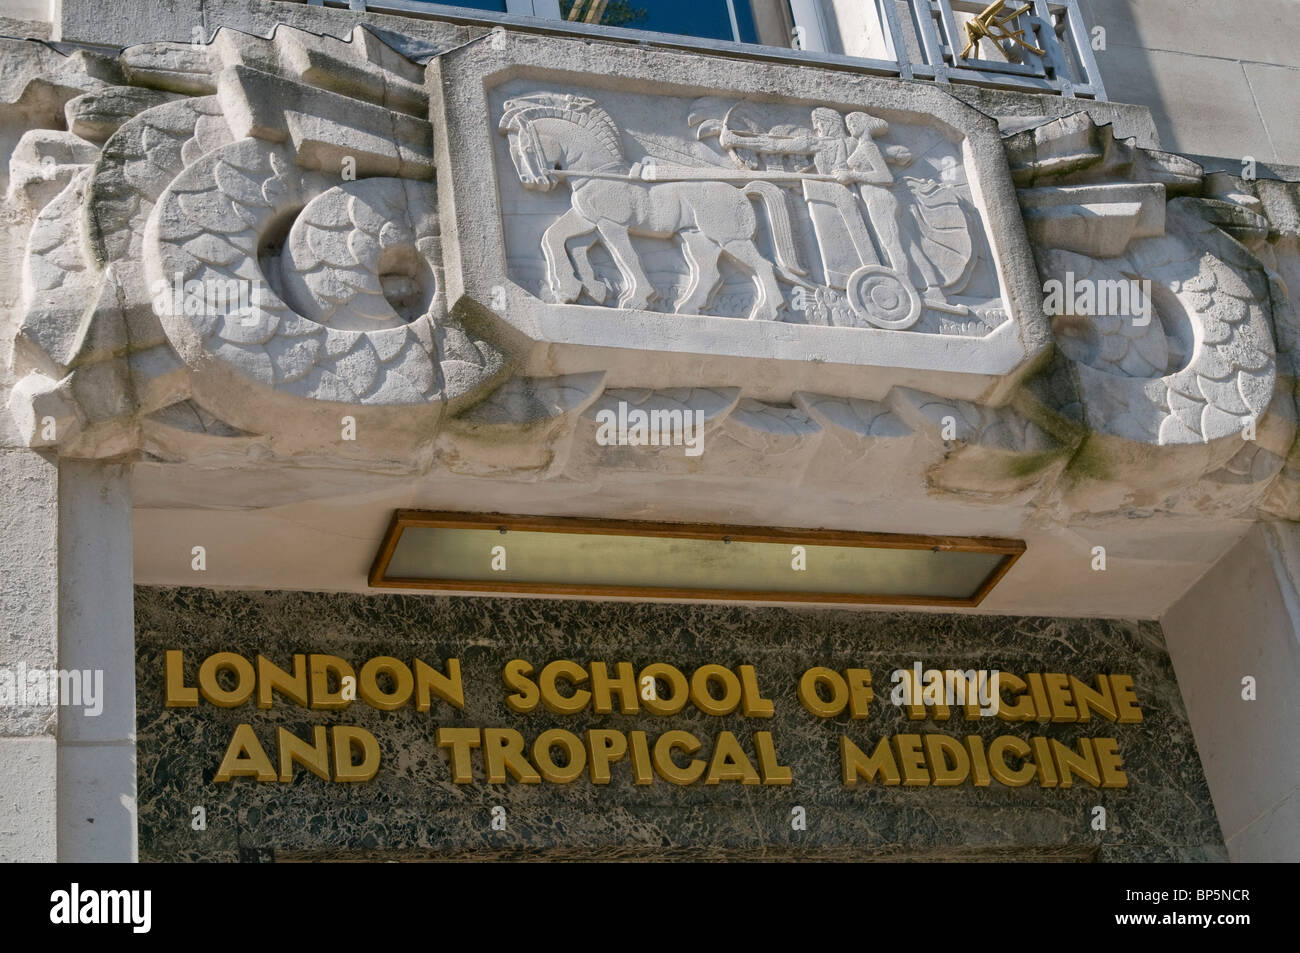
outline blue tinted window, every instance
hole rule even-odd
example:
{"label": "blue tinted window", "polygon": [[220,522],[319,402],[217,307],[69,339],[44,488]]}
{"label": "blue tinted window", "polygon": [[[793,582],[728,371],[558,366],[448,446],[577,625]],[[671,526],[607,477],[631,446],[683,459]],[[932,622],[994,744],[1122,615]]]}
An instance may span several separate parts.
{"label": "blue tinted window", "polygon": [[[727,0],[607,0],[602,5],[601,0],[559,0],[561,17],[579,22],[592,22],[588,17],[596,10],[601,25],[731,41],[736,39]],[[732,0],[731,6],[734,11],[740,42],[757,43],[757,38],[749,0]],[[506,12],[506,0],[424,0],[430,2],[496,12]]]}
{"label": "blue tinted window", "polygon": [[423,0],[423,2],[434,2],[447,5],[502,13],[506,12],[506,0]]}
{"label": "blue tinted window", "polygon": [[[725,40],[735,40],[727,0],[607,0],[600,20],[601,24],[673,34]],[[732,0],[741,42],[757,42],[748,0]],[[579,19],[585,19],[593,0],[560,0],[561,13],[567,20],[576,2],[581,5]]]}

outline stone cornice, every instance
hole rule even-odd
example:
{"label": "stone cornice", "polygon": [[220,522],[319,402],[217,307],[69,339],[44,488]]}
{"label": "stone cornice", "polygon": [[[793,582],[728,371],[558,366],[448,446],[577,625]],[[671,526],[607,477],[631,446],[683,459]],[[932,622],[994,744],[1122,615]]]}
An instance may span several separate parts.
{"label": "stone cornice", "polygon": [[[110,56],[10,41],[1,97],[22,134],[8,164],[6,240],[21,263],[18,297],[7,301],[7,406],[21,443],[72,458],[156,459],[210,466],[314,466],[583,482],[631,470],[682,478],[737,473],[800,488],[854,484],[865,461],[921,493],[1103,513],[1126,505],[1238,518],[1300,516],[1300,485],[1293,466],[1296,310],[1287,288],[1300,287],[1300,184],[1205,175],[1195,162],[1117,138],[1080,103],[1074,114],[999,122],[930,86],[800,68],[529,36],[483,37],[420,66],[362,27],[347,42],[282,26],[265,39],[223,28],[209,45],[154,43]],[[622,407],[701,413],[710,450],[696,460],[669,445],[634,454],[596,439],[602,412]],[[1044,291],[1050,284],[1149,287],[1150,316],[1044,314]]]}

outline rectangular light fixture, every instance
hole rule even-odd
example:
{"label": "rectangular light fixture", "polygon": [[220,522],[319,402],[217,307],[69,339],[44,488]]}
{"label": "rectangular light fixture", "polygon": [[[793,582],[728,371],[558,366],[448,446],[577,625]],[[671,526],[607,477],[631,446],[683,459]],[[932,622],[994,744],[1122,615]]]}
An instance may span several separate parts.
{"label": "rectangular light fixture", "polygon": [[397,510],[370,572],[369,584],[375,588],[553,595],[889,605],[976,607],[1023,552],[1026,544],[1018,540],[605,520]]}

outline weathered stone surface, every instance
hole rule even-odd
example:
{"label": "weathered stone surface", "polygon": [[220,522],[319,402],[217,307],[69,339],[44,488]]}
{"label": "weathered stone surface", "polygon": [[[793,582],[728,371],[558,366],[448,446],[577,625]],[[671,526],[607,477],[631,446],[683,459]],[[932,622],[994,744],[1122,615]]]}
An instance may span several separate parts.
{"label": "weathered stone surface", "polygon": [[[0,643],[0,666],[10,680],[17,677],[21,666],[43,670],[56,667],[58,658],[57,632],[59,604],[58,579],[59,468],[57,460],[23,449],[0,449],[0,558],[4,584],[0,589],[0,613],[5,620],[6,632]],[[58,727],[58,707],[52,704],[21,706],[8,703],[0,707],[0,738],[9,739],[44,736],[52,742]],[[21,782],[14,776],[21,773],[18,763],[4,773],[15,792],[29,788],[30,782]],[[0,845],[22,839],[17,830],[0,831]],[[32,746],[21,748],[35,759],[40,749]],[[11,755],[17,752],[13,741],[7,740]]]}
{"label": "weathered stone surface", "polygon": [[[1098,482],[1163,496],[1164,505],[1176,509],[1194,497],[1206,509],[1205,482],[1236,484],[1240,491],[1209,506],[1246,507],[1261,504],[1276,473],[1295,436],[1290,388],[1279,389],[1277,346],[1291,306],[1271,275],[1272,250],[1247,251],[1237,240],[1261,240],[1269,233],[1257,200],[1215,175],[1204,182],[1194,164],[1115,141],[1086,117],[1069,117],[1011,135],[1006,141],[1044,280],[1065,288],[1065,310],[1058,306],[1052,322],[1059,348],[1069,362],[1056,368],[1071,379],[1088,434],[1076,483],[1065,493],[1071,507],[1108,508],[1118,499]],[[1143,295],[1142,303],[1103,307],[1102,296],[1118,290]],[[1077,310],[1074,287],[1096,294],[1093,307]],[[1266,431],[1262,456],[1253,444]],[[1224,198],[1190,195],[1194,190]]]}
{"label": "weathered stone surface", "polygon": [[130,87],[111,87],[102,91],[85,94],[69,101],[65,109],[68,128],[71,133],[93,142],[103,142],[126,121],[143,111],[176,98],[176,94],[155,90]]}
{"label": "weathered stone surface", "polygon": [[[578,372],[599,361],[617,385],[693,387],[703,357],[716,387],[747,382],[748,397],[785,404],[793,391],[831,386],[847,397],[881,400],[890,387],[924,373],[931,387],[967,399],[1003,402],[1047,344],[1041,304],[994,123],[934,90],[853,77],[838,86],[832,103],[808,70],[754,64],[743,76],[711,61],[685,58],[702,91],[692,94],[653,85],[676,57],[572,42],[513,39],[502,52],[485,43],[449,54],[430,63],[441,169],[445,235],[456,234],[457,249],[448,248],[448,296],[470,296],[531,342],[524,361]],[[573,69],[604,79],[572,83]],[[765,92],[772,87],[788,91],[778,103]],[[753,375],[761,360],[774,373]]]}
{"label": "weathered stone surface", "polygon": [[97,158],[98,152],[92,144],[72,133],[45,129],[33,129],[23,134],[10,156],[7,200],[38,212],[66,187],[72,177]]}
{"label": "weathered stone surface", "polygon": [[597,372],[549,378],[512,377],[483,401],[449,420],[437,443],[438,461],[454,473],[488,476],[508,473],[514,476],[526,475],[540,479],[554,476],[565,468],[580,422],[580,416],[602,393],[605,374]]}
{"label": "weathered stone surface", "polygon": [[[951,496],[1072,514],[1113,513],[1131,505],[1244,518],[1291,513],[1296,338],[1298,193],[1286,183],[1244,182],[1145,146],[1154,141],[1121,107],[1007,96],[1003,115],[988,117],[989,96],[763,63],[746,66],[688,54],[519,34],[413,60],[372,30],[339,20],[320,36],[286,24],[264,38],[222,28],[209,43],[154,42],[109,55],[62,55],[36,43],[14,44],[0,79],[0,98],[34,123],[13,149],[8,194],[24,269],[4,386],[22,439],[74,458],[155,452],[163,459],[282,466],[329,460],[414,474],[428,470],[534,482],[679,475],[870,492],[879,479],[919,501]],[[599,444],[596,415],[627,403],[655,410],[703,411],[706,452]],[[1045,282],[1069,278],[1096,286],[1151,282],[1150,316],[1043,314]],[[694,76],[691,90],[661,85],[671,63]],[[58,439],[41,443],[35,423],[50,416]]]}
{"label": "weathered stone surface", "polygon": [[52,447],[69,440],[79,432],[83,423],[82,410],[72,391],[72,375],[56,381],[38,372],[32,372],[20,380],[13,388],[10,395],[10,411],[18,431],[29,447]]}
{"label": "weathered stone surface", "polygon": [[[237,430],[277,434],[280,454],[338,446],[350,405],[368,439],[341,448],[369,458],[411,460],[430,439],[444,404],[481,398],[502,380],[507,363],[490,342],[464,332],[446,313],[433,186],[403,176],[427,178],[432,168],[422,69],[359,28],[346,42],[283,28],[265,40],[225,30],[212,45],[153,44],[123,53],[114,86],[77,98],[66,106],[73,133],[34,131],[15,156],[15,168],[37,170],[14,179],[28,203],[40,212],[27,240],[25,295],[28,313],[13,348],[15,377],[37,370],[54,383],[75,368],[72,395],[95,403],[75,409],[82,418],[104,423],[59,446],[69,456],[104,456],[139,449],[142,432],[135,420],[194,394]],[[161,348],[180,357],[184,381],[172,361],[148,352]],[[325,414],[313,413],[310,403],[337,404]],[[167,425],[153,417],[150,433]]]}

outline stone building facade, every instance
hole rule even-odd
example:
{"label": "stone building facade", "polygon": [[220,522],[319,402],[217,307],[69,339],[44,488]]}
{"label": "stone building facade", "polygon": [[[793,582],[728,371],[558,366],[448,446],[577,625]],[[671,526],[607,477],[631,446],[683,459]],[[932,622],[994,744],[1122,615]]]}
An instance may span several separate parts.
{"label": "stone building facade", "polygon": [[[1276,157],[1218,167],[1162,149],[1153,112],[1113,83],[1082,97],[1049,62],[1050,88],[975,75],[949,47],[943,68],[895,53],[898,73],[855,67],[847,54],[643,40],[508,11],[502,16],[277,2],[141,4],[104,23],[95,4],[65,0],[48,23],[7,19],[0,87],[4,227],[0,308],[1,665],[9,674],[76,671],[103,683],[95,704],[14,696],[0,713],[0,858],[62,860],[377,856],[630,855],[1137,859],[1300,859],[1300,757],[1287,736],[1297,717],[1300,464],[1296,462],[1296,336],[1300,329],[1300,176]],[[534,599],[528,583],[396,595],[371,571],[397,510],[923,536],[933,540],[1016,540],[1024,552],[972,602],[908,596],[906,611],[772,594],[735,603],[701,594]],[[753,661],[777,705],[771,734],[795,778],[755,788],[649,783],[498,784],[485,760],[464,784],[446,725],[552,728],[484,696],[510,658],[663,661],[688,669]],[[837,743],[792,688],[810,667],[874,668],[877,703],[912,659],[948,666],[1134,680],[1145,717],[1087,729],[1121,738],[1128,782],[1066,785],[1038,760],[1038,783],[941,787],[933,760],[925,783],[841,784]],[[204,658],[222,651],[288,666],[294,655],[458,659],[475,699],[439,716],[376,709],[357,716],[381,749],[385,772],[351,787],[290,770],[288,783],[218,777],[231,736],[257,709],[176,701]],[[700,421],[702,449],[602,439],[602,425],[631,409]],[[265,744],[280,726],[302,737],[339,723],[304,707],[253,725]],[[673,731],[733,729],[750,753],[760,742],[749,726],[683,713]],[[1083,729],[1055,702],[1037,708],[1044,744]],[[594,708],[572,731],[637,730]],[[856,733],[851,718],[833,729],[868,752],[879,732]]]}

